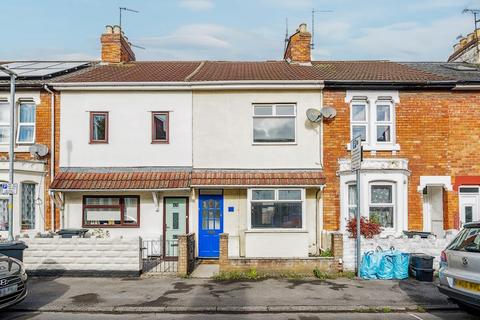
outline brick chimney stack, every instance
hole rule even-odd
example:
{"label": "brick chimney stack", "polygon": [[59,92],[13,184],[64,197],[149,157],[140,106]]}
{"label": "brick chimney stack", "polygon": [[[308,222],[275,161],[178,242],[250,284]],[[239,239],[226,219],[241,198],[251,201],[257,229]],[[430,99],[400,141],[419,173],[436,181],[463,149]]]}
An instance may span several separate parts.
{"label": "brick chimney stack", "polygon": [[478,29],[473,32],[469,34],[466,38],[462,37],[459,42],[454,45],[454,51],[452,55],[448,58],[448,62],[466,62],[476,64],[480,64],[480,29]]}
{"label": "brick chimney stack", "polygon": [[127,62],[131,61],[135,61],[135,55],[131,48],[131,44],[118,25],[113,26],[107,25],[105,32],[101,37],[102,53],[101,51],[102,57],[101,55],[102,62],[113,63]]}
{"label": "brick chimney stack", "polygon": [[303,64],[311,64],[311,34],[307,30],[307,25],[303,22],[298,28],[294,34],[290,36],[287,47],[284,54],[284,59],[290,63]]}

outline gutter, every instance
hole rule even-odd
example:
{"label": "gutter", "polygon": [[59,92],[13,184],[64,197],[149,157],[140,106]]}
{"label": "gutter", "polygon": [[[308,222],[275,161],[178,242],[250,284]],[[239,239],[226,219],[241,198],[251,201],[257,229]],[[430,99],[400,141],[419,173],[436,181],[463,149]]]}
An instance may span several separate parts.
{"label": "gutter", "polygon": [[176,191],[190,191],[190,188],[181,188],[159,189],[58,189],[50,188],[49,191],[54,192],[81,192],[85,193],[90,192],[157,192]]}
{"label": "gutter", "polygon": [[[51,98],[50,104],[51,110],[51,137],[50,158],[50,184],[53,183],[55,172],[55,95],[53,91],[52,92],[46,84],[42,87],[50,94]],[[54,200],[50,198],[51,218],[51,230],[55,233],[55,213],[56,209]]]}
{"label": "gutter", "polygon": [[325,88],[346,89],[415,89],[419,90],[427,88],[446,89],[452,89],[456,86],[456,81],[439,81],[417,82],[393,81],[361,81],[341,80],[339,81],[325,81]]}
{"label": "gutter", "polygon": [[232,189],[241,188],[275,188],[279,187],[288,188],[320,188],[326,184],[325,183],[318,185],[319,184],[311,185],[284,185],[286,184],[278,185],[191,185],[191,188],[216,188],[229,189],[234,188]]}
{"label": "gutter", "polygon": [[471,85],[466,84],[462,85],[457,85],[451,90],[460,91],[464,90],[466,91],[470,90],[473,91],[480,90],[480,84],[473,84]]}

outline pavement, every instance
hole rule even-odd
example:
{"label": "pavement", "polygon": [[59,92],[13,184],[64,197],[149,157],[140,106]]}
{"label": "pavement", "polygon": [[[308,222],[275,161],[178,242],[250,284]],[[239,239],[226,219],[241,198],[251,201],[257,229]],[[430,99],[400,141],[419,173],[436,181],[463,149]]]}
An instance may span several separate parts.
{"label": "pavement", "polygon": [[433,283],[418,282],[412,279],[401,281],[367,280],[351,280],[343,278],[334,280],[304,279],[270,279],[258,281],[218,281],[206,279],[156,277],[126,278],[78,278],[61,277],[57,278],[31,278],[28,284],[29,294],[25,300],[10,310],[27,312],[100,313],[269,313],[292,313],[367,312],[410,312],[443,310],[457,310],[457,306],[438,291]]}

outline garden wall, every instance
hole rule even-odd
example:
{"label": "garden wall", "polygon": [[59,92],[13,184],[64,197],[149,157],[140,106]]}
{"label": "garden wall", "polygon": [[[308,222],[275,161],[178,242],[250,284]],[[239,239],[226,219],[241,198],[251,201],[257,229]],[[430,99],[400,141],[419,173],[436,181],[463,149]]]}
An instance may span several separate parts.
{"label": "garden wall", "polygon": [[123,238],[61,238],[57,235],[52,238],[24,238],[20,239],[29,247],[24,251],[24,264],[29,275],[50,275],[54,276],[61,275],[84,276],[139,276],[141,271],[142,264],[141,257],[141,237]]}
{"label": "garden wall", "polygon": [[[434,269],[438,270],[441,252],[453,239],[458,232],[459,231],[453,230],[451,231],[447,231],[445,237],[441,238],[438,238],[432,235],[425,239],[418,236],[411,238],[404,236],[396,238],[392,236],[386,237],[375,237],[372,239],[366,239],[362,237],[361,244],[362,254],[368,251],[374,251],[379,245],[384,251],[392,247],[400,251],[408,253],[424,253],[435,257],[434,262]],[[345,235],[343,237],[343,264],[345,270],[355,270],[356,266],[356,240]]]}

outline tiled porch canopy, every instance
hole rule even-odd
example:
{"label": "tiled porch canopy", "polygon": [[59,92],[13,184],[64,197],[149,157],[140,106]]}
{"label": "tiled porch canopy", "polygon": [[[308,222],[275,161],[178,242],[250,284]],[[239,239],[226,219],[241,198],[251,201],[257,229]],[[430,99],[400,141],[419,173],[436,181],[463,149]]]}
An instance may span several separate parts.
{"label": "tiled porch canopy", "polygon": [[152,190],[175,189],[187,189],[191,187],[226,187],[283,186],[319,186],[325,184],[325,178],[321,170],[192,170],[158,170],[150,169],[122,171],[118,169],[99,169],[95,168],[89,169],[85,168],[81,170],[68,169],[57,174],[50,187],[52,191],[71,191],[116,190]]}

